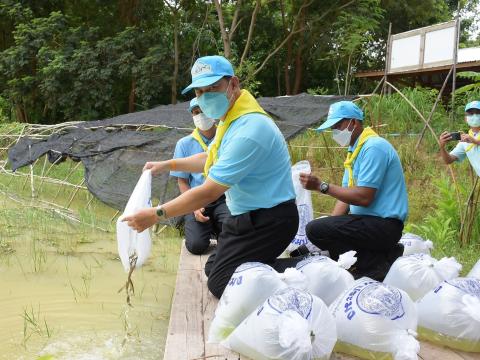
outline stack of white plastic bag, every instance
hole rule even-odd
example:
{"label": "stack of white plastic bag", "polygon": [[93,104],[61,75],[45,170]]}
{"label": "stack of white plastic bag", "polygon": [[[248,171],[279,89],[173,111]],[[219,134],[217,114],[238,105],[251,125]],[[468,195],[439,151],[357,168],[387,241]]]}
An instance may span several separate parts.
{"label": "stack of white plastic bag", "polygon": [[356,251],[349,251],[339,256],[338,262],[324,256],[314,256],[306,258],[297,264],[296,269],[301,271],[308,279],[308,285],[307,290],[312,294],[317,296],[323,300],[328,307],[336,298],[354,283],[354,277],[347,271],[357,260],[355,256]]}
{"label": "stack of white plastic bag", "polygon": [[311,173],[311,167],[309,162],[305,160],[298,162],[292,166],[292,178],[296,195],[296,203],[299,215],[299,225],[297,233],[292,241],[286,250],[287,254],[297,249],[299,246],[304,245],[312,252],[320,251],[320,249],[311,243],[307,238],[305,228],[308,223],[313,220],[313,209],[311,197],[311,191],[304,189],[300,182],[299,177],[300,173]]}
{"label": "stack of white plastic bag", "polygon": [[122,215],[118,218],[116,226],[117,234],[117,241],[119,256],[126,272],[130,271],[130,257],[136,255],[137,259],[134,267],[141,267],[147,259],[151,250],[151,240],[149,228],[140,233],[128,226],[126,222],[122,222],[123,217],[131,215],[142,208],[151,207],[151,191],[152,175],[150,170],[146,170],[142,174],[133,191],[129,199]]}
{"label": "stack of white plastic bag", "polygon": [[475,278],[460,278],[444,281],[437,287],[424,296],[417,304],[419,316],[419,337],[441,345],[465,351],[476,352],[480,352],[480,280]]}
{"label": "stack of white plastic bag", "polygon": [[208,342],[218,343],[226,338],[244,319],[270,296],[278,290],[287,286],[278,272],[275,271],[271,266],[257,262],[250,262],[240,265],[235,271],[225,289],[216,308],[215,315],[210,327]]}
{"label": "stack of white plastic bag", "polygon": [[403,256],[419,253],[430,254],[430,251],[433,247],[433,243],[429,240],[425,240],[421,237],[415,234],[410,233],[406,233],[400,239],[399,243],[403,244],[404,248]]}
{"label": "stack of white plastic bag", "polygon": [[436,286],[443,281],[458,277],[462,267],[453,257],[449,258],[445,257],[439,260],[433,258],[427,254],[412,254],[414,255],[403,256],[397,259],[391,267],[384,280],[384,283],[401,289],[409,295],[411,299],[415,301],[419,299]]}
{"label": "stack of white plastic bag", "polygon": [[478,279],[480,279],[480,260],[477,261],[477,262],[468,274],[467,277],[472,277]]}
{"label": "stack of white plastic bag", "polygon": [[406,293],[401,290],[365,277],[359,279],[330,306],[330,310],[336,320],[338,340],[334,350],[367,359],[415,360],[420,347],[416,339],[417,315],[415,304]]}
{"label": "stack of white plastic bag", "polygon": [[335,322],[327,307],[321,299],[307,292],[289,287],[285,289],[280,290],[270,297],[255,311],[244,320],[222,344],[230,349],[255,360],[268,360],[272,359],[285,360],[294,360],[329,359],[336,341]]}

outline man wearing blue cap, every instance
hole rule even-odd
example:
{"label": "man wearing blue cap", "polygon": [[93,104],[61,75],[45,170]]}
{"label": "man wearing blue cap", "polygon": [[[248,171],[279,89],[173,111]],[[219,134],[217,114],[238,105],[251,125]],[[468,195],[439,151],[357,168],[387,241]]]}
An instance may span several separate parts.
{"label": "man wearing blue cap", "polygon": [[[220,198],[204,207],[184,216],[185,246],[190,253],[197,255],[203,254],[208,249],[212,235],[217,237],[221,230],[223,221],[229,214],[224,194]],[[184,158],[207,151],[209,145],[215,136],[216,128],[214,119],[207,117],[201,110],[198,104],[197,98],[193,98],[190,102],[189,110],[192,114],[195,126],[195,130],[191,134],[180,139],[176,145],[173,159]],[[182,193],[202,184],[205,179],[202,173],[193,173],[181,171],[170,171],[170,176],[176,177],[180,192]]]}
{"label": "man wearing blue cap", "polygon": [[236,268],[242,263],[255,261],[272,264],[287,247],[297,232],[299,220],[295,199],[295,193],[291,176],[291,163],[285,139],[277,126],[249,92],[240,88],[239,78],[235,77],[231,63],[222,56],[208,56],[197,59],[191,71],[192,82],[182,93],[194,89],[201,109],[210,118],[219,119],[215,139],[209,147],[208,152],[181,159],[147,163],[144,169],[151,169],[153,174],[171,170],[206,173],[205,183],[182,194],[173,200],[154,208],[144,209],[124,219],[134,229],[141,231],[151,226],[162,218],[178,216],[198,209],[215,200],[225,193],[231,215],[224,221],[215,253],[208,260],[205,270],[208,277],[208,287],[215,297],[220,297]]}
{"label": "man wearing blue cap", "polygon": [[333,139],[341,146],[349,146],[348,154],[344,163],[345,170],[341,186],[327,183],[310,174],[300,174],[300,181],[306,189],[319,191],[338,199],[331,216],[313,220],[306,226],[306,234],[310,241],[321,249],[329,251],[332,258],[336,260],[340,254],[350,250],[357,250],[357,261],[354,276],[367,276],[382,281],[394,260],[402,255],[403,249],[398,243],[401,237],[404,223],[408,213],[408,203],[406,187],[402,168],[398,155],[390,143],[376,134],[370,127],[363,128],[363,111],[351,101],[341,101],[331,105],[327,119],[317,130],[322,131],[329,128],[333,129]]}
{"label": "man wearing blue cap", "polygon": [[445,148],[447,142],[452,140],[452,135],[448,132],[443,132],[441,135],[439,140],[440,144],[440,154],[445,163],[449,164],[455,161],[461,162],[467,157],[471,165],[478,176],[480,176],[480,101],[472,101],[467,104],[465,108],[465,120],[470,128],[467,134],[462,133],[460,140],[454,149],[449,154]]}

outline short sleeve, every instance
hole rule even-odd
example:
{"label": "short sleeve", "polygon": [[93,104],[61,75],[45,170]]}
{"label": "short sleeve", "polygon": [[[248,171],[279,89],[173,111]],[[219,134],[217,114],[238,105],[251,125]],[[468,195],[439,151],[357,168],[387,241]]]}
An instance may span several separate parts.
{"label": "short sleeve", "polygon": [[218,160],[210,169],[208,177],[212,180],[225,186],[230,187],[238,183],[253,171],[256,167],[261,166],[265,156],[265,150],[261,145],[249,138],[241,137],[237,137],[231,140],[221,151],[220,157]]}
{"label": "short sleeve", "polygon": [[[173,154],[173,159],[182,158],[188,157],[187,156],[187,154],[184,143],[182,141],[178,141],[175,147],[174,156]],[[175,171],[170,171],[170,176],[181,178],[188,179],[190,175],[191,174],[187,172]]]}
{"label": "short sleeve", "polygon": [[348,178],[349,180],[348,170],[345,170],[344,175],[343,173],[342,183],[342,187],[348,187]]}
{"label": "short sleeve", "polygon": [[376,146],[370,146],[363,151],[361,162],[358,163],[359,167],[355,185],[378,189],[382,184],[388,165],[388,155],[383,150]]}
{"label": "short sleeve", "polygon": [[457,158],[456,161],[461,162],[465,159],[466,155],[465,147],[465,143],[459,142],[458,143],[454,149],[449,154]]}

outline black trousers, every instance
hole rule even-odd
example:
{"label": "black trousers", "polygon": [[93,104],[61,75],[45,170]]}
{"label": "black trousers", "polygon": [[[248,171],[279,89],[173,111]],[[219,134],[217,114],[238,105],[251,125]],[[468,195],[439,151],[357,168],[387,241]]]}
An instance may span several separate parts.
{"label": "black trousers", "polygon": [[210,217],[209,221],[203,223],[196,220],[193,213],[185,215],[184,220],[185,244],[188,251],[193,254],[199,255],[205,252],[208,248],[210,244],[210,239],[213,237],[217,238],[221,231],[225,219],[229,217],[230,213],[226,204],[224,195],[218,199],[205,207],[204,215]]}
{"label": "black trousers", "polygon": [[350,250],[357,250],[357,259],[356,268],[361,271],[372,269],[384,263],[388,260],[389,254],[395,247],[402,235],[403,225],[402,221],[395,219],[372,216],[360,215],[344,215],[340,216],[333,216],[312,220],[306,227],[306,232],[307,236],[311,242],[323,250],[328,250],[332,259],[337,260],[339,255]]}
{"label": "black trousers", "polygon": [[273,265],[277,257],[286,249],[298,230],[299,218],[295,201],[291,200],[280,204],[270,209],[259,209],[235,216],[230,216],[224,221],[222,232],[220,233],[216,250],[209,258],[205,266],[205,272],[208,277],[208,288],[213,295],[220,298],[229,280],[237,267],[243,263],[255,261]]}

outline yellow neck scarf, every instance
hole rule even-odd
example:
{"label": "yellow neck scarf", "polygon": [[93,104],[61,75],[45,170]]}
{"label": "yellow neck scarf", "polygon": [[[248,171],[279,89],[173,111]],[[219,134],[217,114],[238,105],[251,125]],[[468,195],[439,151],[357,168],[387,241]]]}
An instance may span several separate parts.
{"label": "yellow neck scarf", "polygon": [[[471,129],[470,129],[468,133],[471,137],[476,139],[477,141],[480,137],[480,132],[476,134],[478,135],[476,137]],[[470,144],[466,149],[465,151],[467,152],[471,150],[474,146],[479,146],[475,144]]]}
{"label": "yellow neck scarf", "polygon": [[210,146],[208,150],[208,154],[204,169],[204,174],[207,178],[210,169],[216,162],[218,159],[218,152],[223,138],[226,132],[232,123],[240,117],[246,114],[253,113],[259,113],[269,115],[261,107],[252,95],[246,90],[241,90],[241,94],[234,104],[232,108],[228,111],[224,120],[219,122],[216,133],[214,142]]}
{"label": "yellow neck scarf", "polygon": [[349,177],[348,182],[348,186],[350,187],[354,186],[353,169],[353,165],[355,160],[367,139],[371,137],[378,137],[378,134],[374,130],[367,126],[362,132],[360,136],[356,147],[353,152],[349,151],[346,159],[344,163],[344,168],[348,171]]}
{"label": "yellow neck scarf", "polygon": [[194,128],[196,129],[191,134],[194,139],[198,142],[205,152],[206,151],[208,150],[208,146],[207,146],[199,132],[198,128]]}

